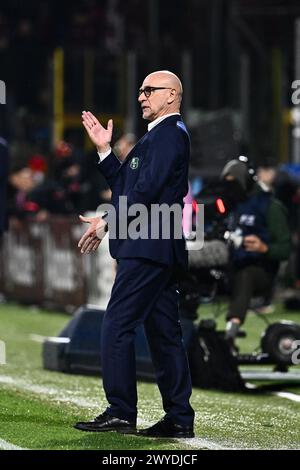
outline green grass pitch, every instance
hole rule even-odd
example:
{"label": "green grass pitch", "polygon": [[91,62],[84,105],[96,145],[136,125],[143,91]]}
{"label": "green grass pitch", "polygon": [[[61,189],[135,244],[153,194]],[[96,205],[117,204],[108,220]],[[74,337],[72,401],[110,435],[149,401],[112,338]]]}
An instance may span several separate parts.
{"label": "green grass pitch", "polygon": [[[291,393],[288,399],[269,391],[261,394],[237,394],[193,389],[192,404],[196,412],[195,426],[196,438],[188,440],[149,439],[115,433],[85,433],[75,430],[72,426],[76,421],[94,417],[105,409],[106,403],[101,384],[101,378],[62,374],[43,370],[41,356],[41,343],[32,340],[32,335],[52,336],[57,334],[70,319],[67,315],[19,306],[12,304],[2,304],[0,308],[0,339],[6,343],[7,355],[7,363],[0,366],[0,448],[47,449],[149,450],[202,449],[300,449],[300,382],[297,386],[285,387],[283,391]],[[139,382],[138,386],[139,400],[139,420],[140,426],[153,423],[163,416],[159,392],[155,384]],[[245,326],[247,338],[239,340],[241,352],[250,352],[258,345],[261,332],[265,327],[264,323],[254,315],[249,315]],[[286,313],[279,304],[274,314],[267,316],[272,321],[284,318],[300,322],[300,313]],[[200,307],[200,318],[211,316],[211,306]],[[217,318],[219,326],[224,327],[224,315]]]}

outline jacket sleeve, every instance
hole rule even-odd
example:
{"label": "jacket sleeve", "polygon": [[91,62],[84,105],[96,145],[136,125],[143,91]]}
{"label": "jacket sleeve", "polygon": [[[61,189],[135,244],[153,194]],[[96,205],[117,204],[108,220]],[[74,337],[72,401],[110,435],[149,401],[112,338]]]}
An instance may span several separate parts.
{"label": "jacket sleeve", "polygon": [[271,237],[271,241],[268,245],[269,249],[267,253],[267,257],[274,260],[278,261],[282,261],[288,259],[291,249],[291,235],[288,221],[286,211],[283,205],[277,200],[273,200],[270,205],[270,207],[267,216],[267,222]]}
{"label": "jacket sleeve", "polygon": [[102,173],[111,189],[113,189],[114,184],[116,175],[121,165],[121,163],[112,151],[103,161],[98,163],[97,166],[98,170]]}

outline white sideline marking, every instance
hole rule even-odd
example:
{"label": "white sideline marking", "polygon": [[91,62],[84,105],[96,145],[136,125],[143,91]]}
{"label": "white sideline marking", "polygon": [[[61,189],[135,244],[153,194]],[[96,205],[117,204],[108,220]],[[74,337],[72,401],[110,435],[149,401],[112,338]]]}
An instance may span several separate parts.
{"label": "white sideline marking", "polygon": [[294,394],[295,393],[285,392],[276,392],[273,394],[279,397],[288,399],[295,402],[299,402],[300,404],[300,395]]}
{"label": "white sideline marking", "polygon": [[241,374],[243,379],[246,380],[271,380],[282,381],[286,382],[287,380],[290,381],[299,381],[300,383],[300,371],[286,372],[261,371],[254,370],[252,371],[242,371]]}
{"label": "white sideline marking", "polygon": [[71,403],[75,405],[80,407],[93,408],[99,408],[99,403],[94,402],[79,398],[71,397],[66,397],[66,395],[61,395],[62,391],[57,389],[38,385],[29,384],[24,381],[15,379],[9,376],[0,376],[0,383],[2,383],[10,385],[15,386],[20,389],[34,393],[39,395],[41,394],[53,397],[56,401]]}
{"label": "white sideline marking", "polygon": [[38,343],[44,343],[44,342],[47,338],[47,336],[44,336],[36,334],[30,334],[29,337],[32,341],[34,341]]}
{"label": "white sideline marking", "polygon": [[66,337],[57,337],[45,336],[34,334],[30,334],[29,337],[31,340],[41,344],[45,342],[47,340],[51,340],[52,342],[61,343],[66,343],[64,344],[70,343],[70,338]]}
{"label": "white sideline marking", "polygon": [[26,450],[26,449],[16,446],[2,439],[0,439],[0,449],[3,450]]}
{"label": "white sideline marking", "polygon": [[0,376],[0,382],[3,383],[10,384],[14,384],[15,380],[12,377],[8,376]]}
{"label": "white sideline marking", "polygon": [[[61,390],[51,387],[29,384],[22,380],[14,378],[10,376],[0,375],[0,383],[6,384],[17,387],[22,390],[31,392],[35,394],[49,396],[53,399],[62,402],[71,403],[77,406],[85,408],[92,408],[99,409],[99,402],[95,400],[96,401],[87,400],[82,398],[70,397],[66,397],[66,393]],[[196,449],[225,450],[235,450],[235,447],[225,447],[220,443],[206,439],[196,438],[184,439],[173,439],[173,440],[182,444],[186,444]],[[138,418],[138,424],[146,427],[152,424]],[[0,441],[0,449],[1,445],[1,438]],[[8,442],[7,445],[11,445]]]}
{"label": "white sideline marking", "polygon": [[202,449],[217,450],[237,450],[233,447],[225,447],[220,444],[217,443],[206,439],[203,439],[195,437],[196,438],[184,439],[173,439],[178,442],[183,443],[189,445],[194,448]]}

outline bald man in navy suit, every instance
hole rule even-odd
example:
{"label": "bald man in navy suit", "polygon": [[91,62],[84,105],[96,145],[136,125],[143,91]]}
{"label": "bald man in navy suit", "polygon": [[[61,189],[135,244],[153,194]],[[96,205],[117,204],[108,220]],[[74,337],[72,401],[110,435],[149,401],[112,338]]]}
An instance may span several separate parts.
{"label": "bald man in navy suit", "polygon": [[[171,223],[170,236],[166,238],[162,236],[164,221],[156,220],[158,237],[151,236],[151,226],[143,226],[150,237],[113,236],[108,217],[80,218],[90,225],[78,244],[83,254],[97,250],[107,230],[110,235],[110,253],[117,261],[117,272],[109,303],[103,321],[101,341],[101,354],[103,385],[109,405],[105,411],[91,421],[77,423],[74,427],[83,431],[136,433],[137,403],[136,377],[134,343],[135,331],[140,324],[144,325],[165,413],[160,421],[147,429],[139,430],[138,434],[151,437],[188,438],[193,437],[194,412],[189,402],[192,390],[188,363],[183,344],[178,312],[177,272],[187,268],[187,255],[184,238],[175,236],[175,225]],[[188,190],[188,170],[190,150],[189,136],[180,115],[180,107],[182,95],[182,86],[178,77],[170,71],[157,71],[146,77],[138,94],[138,100],[141,106],[143,118],[149,121],[148,131],[130,152],[122,163],[118,160],[111,149],[113,122],[109,119],[107,128],[103,127],[92,113],[84,111],[82,115],[83,124],[98,153],[98,168],[106,178],[112,190],[112,204],[118,220],[121,211],[120,196],[126,196],[128,209],[140,203],[150,211],[153,205],[183,206],[183,199]],[[134,219],[130,217],[128,223]]]}

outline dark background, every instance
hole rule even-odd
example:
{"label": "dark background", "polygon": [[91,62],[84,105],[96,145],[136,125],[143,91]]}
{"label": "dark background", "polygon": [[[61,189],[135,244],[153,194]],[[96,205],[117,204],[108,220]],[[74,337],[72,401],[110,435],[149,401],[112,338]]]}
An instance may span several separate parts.
{"label": "dark background", "polygon": [[[29,152],[28,145],[48,150],[53,146],[53,52],[58,47],[63,47],[65,54],[64,102],[65,112],[79,115],[87,105],[95,112],[121,117],[120,133],[128,113],[127,97],[128,69],[126,57],[130,50],[136,54],[136,83],[138,87],[146,73],[158,69],[169,69],[182,76],[182,54],[187,53],[190,60],[189,87],[184,90],[190,97],[184,112],[187,119],[191,109],[199,111],[205,116],[210,112],[229,110],[238,122],[238,141],[241,149],[246,149],[257,163],[269,156],[277,163],[291,160],[290,147],[282,136],[286,130],[283,121],[284,110],[291,108],[291,82],[296,79],[294,67],[295,59],[295,21],[300,15],[299,1],[277,0],[147,0],[143,1],[77,0],[66,2],[55,0],[50,2],[29,0],[25,1],[10,0],[0,4],[0,79],[6,82],[9,101],[6,109],[9,113],[11,142],[18,142],[11,153]],[[94,62],[91,103],[87,103],[85,88],[90,87],[84,76],[84,57],[88,50],[92,54]],[[65,127],[65,138],[81,142],[82,132],[77,125]],[[145,131],[145,125],[137,115],[135,130],[139,136]]]}

